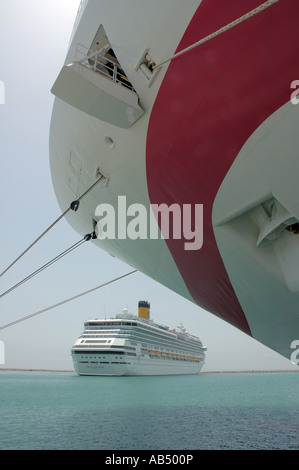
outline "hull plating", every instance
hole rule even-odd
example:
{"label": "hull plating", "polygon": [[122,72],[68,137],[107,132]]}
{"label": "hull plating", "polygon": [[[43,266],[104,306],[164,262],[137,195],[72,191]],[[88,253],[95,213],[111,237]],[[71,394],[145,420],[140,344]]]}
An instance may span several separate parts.
{"label": "hull plating", "polygon": [[[190,1],[187,6],[180,1],[162,2],[118,2],[118,16],[111,2],[89,0],[74,34],[66,64],[76,43],[91,44],[101,23],[104,27],[113,49],[138,94],[144,114],[130,129],[121,129],[92,117],[59,100],[55,101],[51,129],[50,150],[53,181],[58,200],[63,210],[95,180],[99,170],[108,177],[84,201],[75,219],[70,214],[69,223],[81,234],[89,233],[95,221],[93,215],[98,204],[103,201],[116,207],[118,195],[126,195],[128,203],[140,203],[149,209],[152,203],[204,204],[203,247],[196,251],[185,251],[184,240],[121,239],[94,241],[98,246],[265,344],[286,357],[290,358],[292,341],[299,338],[299,276],[296,261],[299,257],[299,238],[294,232],[286,231],[288,224],[276,227],[275,236],[267,238],[267,244],[258,243],[269,223],[274,222],[275,214],[268,210],[268,202],[274,200],[274,207],[284,207],[293,223],[299,220],[299,201],[297,188],[299,107],[291,102],[291,83],[298,78],[299,70],[297,53],[299,38],[298,23],[299,5],[297,0],[284,0],[161,68],[151,86],[136,65],[143,50],[148,49],[157,63],[231,22],[262,3],[256,0],[229,0],[229,7],[221,0]],[[258,215],[262,210],[266,213],[262,222]]]}

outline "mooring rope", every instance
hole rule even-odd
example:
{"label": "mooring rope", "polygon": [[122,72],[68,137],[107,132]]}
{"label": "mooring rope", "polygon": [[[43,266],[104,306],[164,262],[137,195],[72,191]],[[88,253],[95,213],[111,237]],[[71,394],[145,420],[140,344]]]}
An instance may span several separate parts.
{"label": "mooring rope", "polygon": [[191,45],[154,66],[153,69],[157,68],[166,63],[173,60],[195,48],[206,42],[223,33],[232,28],[245,21],[268,8],[272,6],[280,0],[269,0],[247,13],[225,26],[195,43]]}
{"label": "mooring rope", "polygon": [[39,236],[7,267],[0,275],[1,278],[17,261],[18,261],[42,238],[71,210],[76,211],[78,210],[80,201],[99,183],[104,176],[102,175],[79,197],[79,198],[71,203],[69,207]]}
{"label": "mooring rope", "polygon": [[91,238],[95,238],[95,236],[93,232],[92,234],[88,234],[84,236],[84,238],[80,240],[71,246],[55,257],[42,266],[32,273],[4,292],[0,295],[0,299],[15,289],[31,279],[32,278],[56,262],[60,259],[68,254],[80,246],[85,242],[90,240]]}
{"label": "mooring rope", "polygon": [[0,330],[2,330],[10,327],[16,324],[24,321],[48,311],[76,299],[81,297],[110,284],[126,277],[136,272],[138,270],[134,270],[130,272],[121,276],[113,279],[105,283],[86,291],[76,295],[72,297],[45,308],[34,313],[23,317],[7,324],[0,326]]}

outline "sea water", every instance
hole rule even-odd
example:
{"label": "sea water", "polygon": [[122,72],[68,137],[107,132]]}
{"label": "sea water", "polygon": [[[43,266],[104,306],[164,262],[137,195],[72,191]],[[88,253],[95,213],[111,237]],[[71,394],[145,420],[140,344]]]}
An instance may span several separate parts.
{"label": "sea water", "polygon": [[0,450],[122,450],[255,449],[299,449],[299,372],[264,373],[203,373],[196,376],[128,377],[79,377],[72,373],[0,371]]}

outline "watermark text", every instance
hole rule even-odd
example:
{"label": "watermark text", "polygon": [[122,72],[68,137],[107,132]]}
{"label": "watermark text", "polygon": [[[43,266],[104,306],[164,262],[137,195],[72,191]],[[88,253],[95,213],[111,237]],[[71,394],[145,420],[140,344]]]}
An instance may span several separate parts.
{"label": "watermark text", "polygon": [[4,82],[0,80],[0,104],[5,104],[5,87]]}
{"label": "watermark text", "polygon": [[295,89],[296,90],[291,93],[291,102],[296,105],[297,104],[299,103],[299,80],[293,80],[291,84],[291,89]]}
{"label": "watermark text", "polygon": [[5,364],[5,346],[3,341],[0,341],[0,363],[1,365]]}
{"label": "watermark text", "polygon": [[299,365],[299,340],[293,340],[290,346],[291,349],[294,349],[290,357],[291,362],[294,364]]}
{"label": "watermark text", "polygon": [[151,204],[149,210],[142,204],[136,203],[127,205],[126,196],[118,196],[118,203],[116,208],[112,205],[108,203],[103,203],[97,206],[95,213],[97,219],[96,232],[97,238],[101,240],[110,239],[129,239],[133,240],[142,239],[184,239],[184,250],[199,250],[203,244],[203,204],[181,204],[174,203],[169,206],[165,203],[157,204]]}

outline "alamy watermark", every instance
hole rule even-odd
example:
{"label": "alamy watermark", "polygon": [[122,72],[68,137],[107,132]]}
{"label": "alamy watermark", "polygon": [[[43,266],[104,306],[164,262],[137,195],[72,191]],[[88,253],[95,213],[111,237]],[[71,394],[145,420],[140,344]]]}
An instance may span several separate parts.
{"label": "alamy watermark", "polygon": [[291,89],[295,89],[296,90],[291,93],[291,102],[294,104],[298,104],[299,102],[299,80],[293,80],[291,84]]}
{"label": "alamy watermark", "polygon": [[[129,239],[133,240],[140,239],[184,239],[184,250],[199,250],[203,244],[203,204],[182,204],[174,203],[169,206],[165,203],[157,204],[150,204],[150,209],[139,203],[127,204],[126,196],[118,196],[118,202],[116,210],[113,205],[107,203],[103,203],[97,206],[95,213],[97,218],[96,231],[97,238],[101,240],[110,239]],[[158,224],[160,221],[160,231]]]}
{"label": "alamy watermark", "polygon": [[0,80],[0,104],[5,104],[5,87],[4,82]]}
{"label": "alamy watermark", "polygon": [[3,341],[0,341],[0,365],[6,364],[5,363],[5,346]]}
{"label": "alamy watermark", "polygon": [[299,365],[299,340],[293,340],[290,346],[291,349],[294,349],[290,357],[291,362],[296,365]]}

